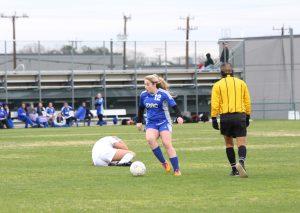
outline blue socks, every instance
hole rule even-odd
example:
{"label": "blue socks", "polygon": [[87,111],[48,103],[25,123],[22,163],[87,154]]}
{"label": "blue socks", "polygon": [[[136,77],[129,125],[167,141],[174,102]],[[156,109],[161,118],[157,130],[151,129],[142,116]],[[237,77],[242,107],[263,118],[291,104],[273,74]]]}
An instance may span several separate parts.
{"label": "blue socks", "polygon": [[[159,146],[158,147],[152,150],[157,159],[162,163],[165,163],[166,161],[161,150]],[[177,157],[170,158],[170,161],[172,165],[174,171],[179,170],[179,166],[178,157],[176,156]]]}
{"label": "blue socks", "polygon": [[178,157],[176,156],[177,157],[170,158],[170,161],[172,165],[174,171],[179,170],[179,168]]}
{"label": "blue socks", "polygon": [[152,150],[157,159],[162,163],[165,163],[166,161],[161,150],[159,146],[158,147]]}

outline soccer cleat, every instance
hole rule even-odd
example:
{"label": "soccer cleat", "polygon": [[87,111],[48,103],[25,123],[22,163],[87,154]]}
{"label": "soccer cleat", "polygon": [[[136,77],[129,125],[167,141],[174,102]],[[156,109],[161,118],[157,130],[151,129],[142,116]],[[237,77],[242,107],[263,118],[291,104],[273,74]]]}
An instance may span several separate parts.
{"label": "soccer cleat", "polygon": [[167,162],[163,163],[162,164],[162,165],[166,172],[170,172],[171,170],[170,164]]}
{"label": "soccer cleat", "polygon": [[119,161],[113,161],[109,163],[108,162],[108,166],[117,166],[118,162]]}
{"label": "soccer cleat", "polygon": [[117,166],[120,166],[127,167],[131,166],[132,162],[130,160],[129,162],[120,164],[121,163],[117,163],[116,167]]}
{"label": "soccer cleat", "polygon": [[229,175],[232,176],[239,176],[239,172],[236,170],[232,170]]}
{"label": "soccer cleat", "polygon": [[245,167],[243,162],[241,162],[237,164],[236,167],[239,173],[239,176],[242,178],[247,178],[248,176],[246,172]]}
{"label": "soccer cleat", "polygon": [[174,171],[174,176],[181,176],[181,174],[180,169],[179,171],[178,169]]}

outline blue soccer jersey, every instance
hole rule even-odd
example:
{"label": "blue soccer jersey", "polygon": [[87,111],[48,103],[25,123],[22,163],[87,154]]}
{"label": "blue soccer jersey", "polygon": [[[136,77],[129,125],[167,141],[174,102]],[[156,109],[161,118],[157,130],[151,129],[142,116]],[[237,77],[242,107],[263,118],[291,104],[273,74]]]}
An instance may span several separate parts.
{"label": "blue soccer jersey", "polygon": [[7,114],[6,110],[2,107],[0,107],[0,120],[8,119],[7,118]]}
{"label": "blue soccer jersey", "polygon": [[139,102],[140,107],[146,108],[147,112],[146,117],[146,123],[159,123],[165,121],[166,121],[171,124],[170,112],[169,114],[168,106],[174,107],[177,104],[167,90],[160,89],[159,88],[156,94],[152,94],[146,91],[143,91],[140,96],[140,104]]}
{"label": "blue soccer jersey", "polygon": [[95,102],[95,107],[97,111],[97,115],[102,114],[103,114],[103,102],[104,102],[103,98],[99,98],[101,99],[96,99]]}
{"label": "blue soccer jersey", "polygon": [[55,110],[54,107],[48,107],[47,106],[46,111],[47,116],[51,116],[55,114]]}
{"label": "blue soccer jersey", "polygon": [[71,116],[73,116],[69,113],[74,110],[73,109],[71,106],[66,106],[68,107],[63,107],[61,108],[61,112],[63,117],[67,117],[67,118]]}

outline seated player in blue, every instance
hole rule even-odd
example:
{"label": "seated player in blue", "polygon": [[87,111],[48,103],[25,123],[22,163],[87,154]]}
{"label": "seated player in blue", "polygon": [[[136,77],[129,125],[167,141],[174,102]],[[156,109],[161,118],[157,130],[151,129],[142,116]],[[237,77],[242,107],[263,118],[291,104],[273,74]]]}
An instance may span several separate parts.
{"label": "seated player in blue", "polygon": [[7,114],[7,123],[9,127],[7,128],[14,128],[14,124],[12,118],[11,119],[11,114],[8,103],[3,103],[3,106]]}
{"label": "seated player in blue", "polygon": [[33,123],[37,125],[36,126],[34,126],[39,128],[46,127],[44,128],[48,127],[47,119],[45,122],[45,120],[41,120],[38,113],[37,112],[36,108],[34,108],[32,103],[28,103],[27,105],[26,103],[26,111],[28,115],[28,116]]}
{"label": "seated player in blue", "polygon": [[86,113],[86,106],[85,102],[82,102],[82,104],[77,110],[75,114],[76,121],[76,125],[77,127],[79,126],[79,122],[82,121],[84,121]]}
{"label": "seated player in blue", "polygon": [[85,122],[87,122],[88,126],[90,126],[91,120],[92,117],[93,119],[93,115],[89,109],[86,105],[86,102],[82,102],[82,104],[78,109],[75,115],[76,119],[77,119],[76,124],[78,128],[78,123],[79,121],[83,121],[85,126]]}
{"label": "seated player in blue", "polygon": [[8,115],[4,107],[2,102],[0,102],[0,129],[7,128],[7,129],[11,127],[10,126],[8,122]]}
{"label": "seated player in blue", "polygon": [[26,110],[26,105],[27,104],[23,103],[22,102],[21,107],[19,107],[17,112],[18,116],[18,119],[24,122],[25,122],[25,128],[28,128],[28,125],[33,126],[34,126],[34,125],[30,118],[29,117],[29,116]]}
{"label": "seated player in blue", "polygon": [[40,101],[35,109],[36,112],[38,116],[37,119],[40,125],[41,127],[41,125],[45,128],[47,128],[49,126],[48,123],[48,117],[46,115],[46,110],[43,106],[43,103],[41,102]]}
{"label": "seated player in blue", "polygon": [[73,125],[73,121],[76,121],[76,118],[74,116],[74,111],[72,107],[67,104],[69,103],[65,102],[64,103],[64,104],[62,108],[61,107],[61,112],[62,116],[66,119],[66,125],[70,127],[71,126]]}
{"label": "seated player in blue", "polygon": [[50,102],[49,101],[48,106],[46,109],[46,115],[48,119],[48,123],[53,127],[54,126],[55,112],[55,107],[54,109],[53,104],[54,103]]}
{"label": "seated player in blue", "polygon": [[53,127],[68,127],[66,124],[66,119],[61,115],[63,114],[59,113],[57,115],[53,120]]}
{"label": "seated player in blue", "polygon": [[95,116],[93,114],[88,107],[87,107],[85,102],[84,101],[85,104],[84,104],[86,112],[85,115],[84,121],[87,122],[87,123],[89,127],[91,123],[91,119]]}
{"label": "seated player in blue", "polygon": [[160,137],[164,146],[166,150],[174,171],[174,176],[180,176],[181,174],[179,167],[178,158],[175,150],[172,144],[172,124],[170,116],[168,109],[168,105],[173,108],[176,114],[178,124],[182,124],[183,120],[180,112],[174,100],[168,91],[168,84],[164,80],[164,79],[154,74],[155,75],[149,75],[145,77],[144,82],[146,90],[141,93],[140,98],[139,109],[138,113],[137,126],[139,130],[142,130],[142,122],[144,109],[148,110],[147,111],[146,118],[146,139],[155,156],[159,160],[166,171],[170,172],[171,169],[169,163],[165,159],[159,146],[157,141],[159,137]]}

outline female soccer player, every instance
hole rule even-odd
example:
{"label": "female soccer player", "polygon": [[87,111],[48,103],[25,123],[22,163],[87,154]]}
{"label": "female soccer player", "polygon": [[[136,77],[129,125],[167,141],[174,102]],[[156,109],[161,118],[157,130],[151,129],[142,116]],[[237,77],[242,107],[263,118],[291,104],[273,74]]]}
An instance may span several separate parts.
{"label": "female soccer player", "polygon": [[172,124],[170,116],[168,109],[168,105],[172,107],[176,113],[177,119],[178,124],[182,124],[183,120],[180,112],[174,100],[168,91],[168,84],[164,80],[164,79],[154,74],[153,75],[149,75],[144,78],[144,82],[146,90],[141,93],[140,98],[137,126],[138,130],[142,130],[142,122],[144,109],[146,108],[147,112],[146,121],[146,139],[155,156],[161,163],[164,169],[169,173],[171,169],[169,163],[165,159],[159,146],[157,140],[160,137],[169,157],[171,163],[173,167],[175,177],[176,176],[180,176],[181,174],[179,167],[178,158],[175,150],[172,144]]}
{"label": "female soccer player", "polygon": [[93,165],[98,166],[108,166],[112,165],[119,166],[127,166],[131,165],[131,160],[135,157],[135,153],[129,150],[125,143],[119,138],[115,136],[107,136],[98,140],[94,145],[92,151],[92,155]]}

